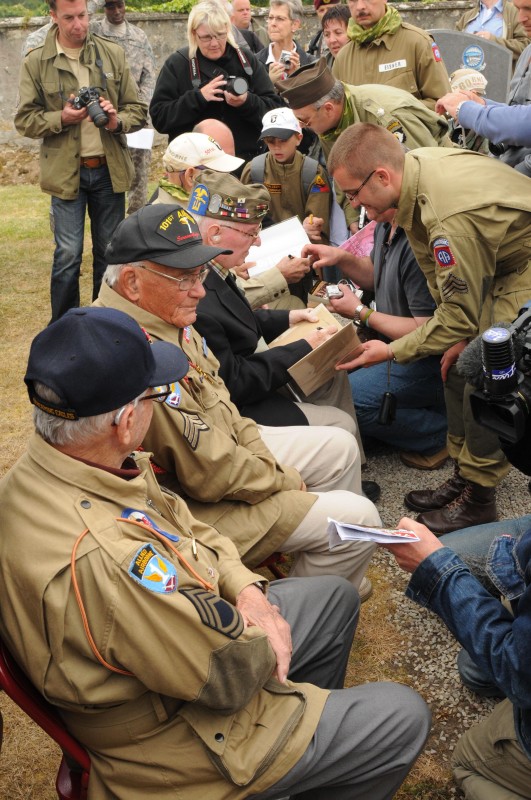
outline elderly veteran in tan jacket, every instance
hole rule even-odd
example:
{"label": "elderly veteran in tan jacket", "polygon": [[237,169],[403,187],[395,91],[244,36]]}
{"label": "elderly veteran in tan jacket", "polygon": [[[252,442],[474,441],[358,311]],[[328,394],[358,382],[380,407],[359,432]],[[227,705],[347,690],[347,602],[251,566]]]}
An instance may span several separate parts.
{"label": "elderly veteran in tan jacket", "polygon": [[186,211],[163,205],[144,208],[121,223],[106,252],[110,262],[97,304],[118,309],[131,315],[154,341],[166,341],[182,346],[190,364],[187,376],[173,387],[172,394],[154,408],[153,420],[144,440],[144,447],[152,452],[158,479],[184,497],[193,515],[233,540],[245,564],[255,566],[275,551],[293,553],[292,576],[335,574],[345,577],[368,597],[371,584],[362,578],[375,547],[371,543],[351,542],[331,551],[328,546],[327,518],[378,526],[379,514],[371,502],[361,495],[360,462],[356,440],[344,430],[315,427],[259,428],[251,419],[241,417],[218,373],[219,364],[193,326],[198,301],[205,294],[202,284],[207,271],[200,266],[216,249],[203,245],[196,223]]}
{"label": "elderly veteran in tan jacket", "polygon": [[[295,115],[303,127],[309,128],[318,134],[323,153],[327,159],[334,143],[343,131],[355,123],[366,122],[385,128],[409,149],[438,146],[449,147],[453,146],[448,134],[448,122],[409,93],[398,87],[376,84],[352,85],[336,79],[326,64],[325,58],[316,63],[301,68],[283,83],[280,89],[281,95],[294,111]],[[343,207],[347,221],[353,233],[357,231],[358,213],[351,208],[339,192],[338,200]]]}
{"label": "elderly veteran in tan jacket", "polygon": [[[326,791],[336,798],[393,796],[423,745],[429,729],[429,712],[420,697],[408,687],[388,683],[341,689],[360,606],[354,589],[340,578],[285,579],[267,589],[267,581],[243,566],[232,543],[212,528],[193,519],[181,499],[160,489],[145,454],[134,453],[150,424],[154,398],[162,400],[188,367],[181,350],[169,343],[150,343],[135,321],[119,311],[93,308],[72,310],[38,335],[31,346],[26,380],[34,410],[35,433],[24,456],[0,484],[3,526],[0,549],[4,574],[0,586],[0,634],[35,686],[57,709],[71,733],[89,750],[91,765],[87,800],[133,800],[140,798],[203,800],[237,800],[250,797],[274,798],[302,790],[307,798]],[[21,558],[21,531],[26,553],[38,553],[38,558]]]}
{"label": "elderly veteran in tan jacket", "polygon": [[496,487],[511,468],[500,450],[498,437],[475,421],[470,406],[471,387],[453,365],[468,341],[497,322],[512,322],[531,295],[531,197],[528,178],[516,173],[505,164],[472,151],[426,148],[406,153],[391,135],[379,128],[366,124],[353,126],[341,136],[329,158],[330,171],[353,205],[364,204],[369,218],[378,221],[391,207],[396,209],[396,223],[404,229],[437,307],[432,317],[416,329],[388,344],[376,341],[364,342],[362,355],[339,368],[353,369],[396,359],[401,364],[443,351],[442,368],[448,419],[448,449],[455,462],[454,475],[437,488],[411,491],[404,497],[407,507],[422,512],[418,519],[438,535],[496,520]]}

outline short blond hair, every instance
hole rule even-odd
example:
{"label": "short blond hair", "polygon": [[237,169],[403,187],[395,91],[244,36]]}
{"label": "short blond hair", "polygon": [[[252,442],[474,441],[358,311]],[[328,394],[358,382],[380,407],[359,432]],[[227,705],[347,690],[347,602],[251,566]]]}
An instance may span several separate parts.
{"label": "short blond hair", "polygon": [[339,137],[333,146],[327,161],[327,169],[332,175],[339,167],[344,167],[352,177],[361,178],[367,173],[380,167],[388,167],[401,172],[404,164],[404,150],[398,139],[385,128],[371,123],[356,123],[345,130]]}
{"label": "short blond hair", "polygon": [[234,47],[237,47],[232,31],[232,24],[229,16],[226,10],[218,3],[204,0],[193,7],[189,15],[187,28],[189,47],[189,54],[190,58],[195,57],[198,49],[198,41],[196,32],[197,28],[203,24],[207,25],[215,33],[227,32],[227,42]]}

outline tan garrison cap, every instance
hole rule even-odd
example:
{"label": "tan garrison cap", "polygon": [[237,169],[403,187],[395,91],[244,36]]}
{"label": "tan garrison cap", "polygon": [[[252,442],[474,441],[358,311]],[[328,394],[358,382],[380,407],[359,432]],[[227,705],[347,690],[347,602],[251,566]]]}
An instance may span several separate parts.
{"label": "tan garrison cap", "polygon": [[262,184],[243,184],[236,178],[229,174],[205,170],[196,176],[187,209],[196,214],[217,219],[231,219],[235,221],[249,224],[260,222],[268,212],[270,199],[269,193]]}
{"label": "tan garrison cap", "polygon": [[319,61],[299,68],[278,87],[282,98],[287,101],[291,108],[297,109],[315,103],[331,91],[336,81],[323,57]]}
{"label": "tan garrison cap", "polygon": [[453,72],[450,76],[450,84],[453,92],[457,92],[467,90],[475,92],[484,95],[486,90],[487,81],[483,74],[474,69],[468,68],[462,68]]}

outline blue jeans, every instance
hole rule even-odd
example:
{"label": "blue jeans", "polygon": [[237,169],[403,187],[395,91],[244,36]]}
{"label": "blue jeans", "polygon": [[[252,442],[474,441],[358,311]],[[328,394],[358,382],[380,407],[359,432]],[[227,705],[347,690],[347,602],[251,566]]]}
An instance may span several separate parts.
{"label": "blue jeans", "polygon": [[[362,439],[369,436],[391,445],[401,450],[431,455],[441,450],[446,445],[447,424],[439,357],[433,356],[408,364],[391,364],[390,379],[388,383],[388,362],[349,373],[349,379],[359,427]],[[396,418],[391,425],[382,425],[377,422],[383,393],[391,391],[397,398]]]}
{"label": "blue jeans", "polygon": [[105,250],[118,224],[125,218],[125,194],[113,192],[110,175],[106,165],[93,169],[80,167],[80,185],[78,197],[72,200],[63,200],[54,196],[51,201],[54,226],[55,249],[51,277],[51,300],[52,314],[51,321],[55,321],[70,308],[79,306],[80,301],[79,288],[79,275],[83,252],[85,219],[87,208],[89,213],[92,241],[93,263],[93,300],[97,297],[102,277],[106,267]]}

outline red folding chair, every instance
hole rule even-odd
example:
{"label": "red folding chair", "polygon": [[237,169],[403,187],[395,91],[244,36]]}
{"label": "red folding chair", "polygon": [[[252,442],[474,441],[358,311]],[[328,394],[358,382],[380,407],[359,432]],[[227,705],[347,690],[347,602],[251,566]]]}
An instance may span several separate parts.
{"label": "red folding chair", "polygon": [[68,732],[56,711],[35,688],[13,658],[5,644],[0,637],[0,686],[13,701],[53,739],[59,744],[63,753],[56,780],[56,788],[59,800],[86,800],[90,768],[90,759],[86,751]]}
{"label": "red folding chair", "polygon": [[266,568],[278,579],[282,579],[288,577],[279,566],[287,562],[287,559],[285,555],[279,552],[274,552],[262,562],[258,565],[257,569]]}

